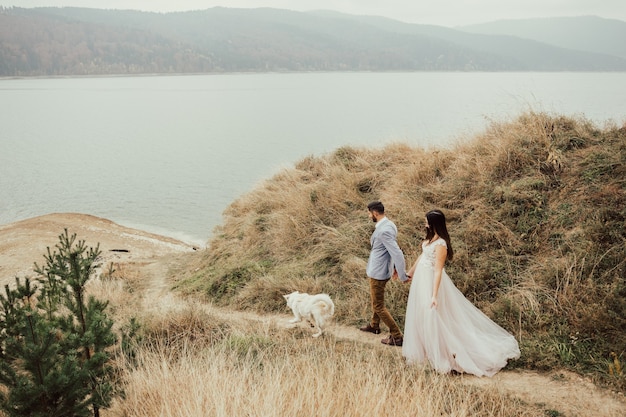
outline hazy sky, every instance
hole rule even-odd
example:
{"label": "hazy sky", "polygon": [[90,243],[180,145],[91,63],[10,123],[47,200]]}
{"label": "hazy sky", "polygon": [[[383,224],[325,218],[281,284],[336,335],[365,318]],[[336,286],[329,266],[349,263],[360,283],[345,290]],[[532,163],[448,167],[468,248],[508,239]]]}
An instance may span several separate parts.
{"label": "hazy sky", "polygon": [[217,6],[241,8],[269,7],[302,11],[323,9],[363,15],[376,15],[388,17],[407,22],[448,26],[487,22],[492,20],[526,18],[592,15],[626,21],[626,0],[249,0],[248,0],[0,0],[0,6],[34,7],[47,6],[61,7],[66,6],[112,9],[129,9],[160,12],[206,9]]}

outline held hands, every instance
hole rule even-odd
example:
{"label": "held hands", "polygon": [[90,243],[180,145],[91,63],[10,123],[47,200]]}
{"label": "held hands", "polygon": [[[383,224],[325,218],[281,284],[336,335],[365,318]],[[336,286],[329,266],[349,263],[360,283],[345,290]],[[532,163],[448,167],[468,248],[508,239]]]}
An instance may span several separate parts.
{"label": "held hands", "polygon": [[409,283],[413,280],[412,279],[415,271],[415,265],[409,269],[409,270],[405,272],[405,275],[409,278],[404,282]]}
{"label": "held hands", "polygon": [[411,267],[407,272],[406,270],[406,275],[412,278],[414,274],[416,267],[414,264],[413,267]]}
{"label": "held hands", "polygon": [[[412,274],[409,274],[409,272],[405,272],[406,277],[407,275],[407,280],[403,281],[403,283],[410,283],[412,279]],[[392,275],[392,279],[394,280],[398,280],[399,279],[399,275],[396,269],[395,268]]]}
{"label": "held hands", "polygon": [[[392,279],[394,280],[398,280],[399,279],[399,275],[396,269],[395,268],[392,275]],[[412,279],[412,275],[411,274],[410,276],[408,272],[405,272],[406,277],[407,275],[407,280],[403,281],[403,283],[410,283]]]}

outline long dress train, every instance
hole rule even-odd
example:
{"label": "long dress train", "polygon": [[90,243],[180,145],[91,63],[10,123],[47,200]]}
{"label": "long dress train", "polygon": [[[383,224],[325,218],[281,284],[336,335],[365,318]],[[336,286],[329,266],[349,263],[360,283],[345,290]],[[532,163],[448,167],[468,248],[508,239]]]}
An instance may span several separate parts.
{"label": "long dress train", "polygon": [[423,252],[414,272],[408,297],[402,352],[408,363],[423,363],[428,361],[435,370],[442,373],[453,371],[473,374],[477,376],[492,376],[507,364],[508,359],[519,359],[520,351],[516,339],[477,308],[457,289],[443,269],[437,300],[438,304],[436,308],[431,308],[434,279],[435,249],[438,245],[446,246],[445,240],[439,239],[431,243],[424,242],[422,246]]}

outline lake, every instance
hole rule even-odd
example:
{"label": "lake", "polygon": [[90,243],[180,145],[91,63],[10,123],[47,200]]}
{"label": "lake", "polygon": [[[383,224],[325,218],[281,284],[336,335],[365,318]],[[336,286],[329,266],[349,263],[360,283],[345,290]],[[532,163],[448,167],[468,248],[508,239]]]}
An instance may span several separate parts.
{"label": "lake", "polygon": [[457,140],[466,140],[493,121],[507,121],[528,110],[585,117],[601,126],[606,122],[626,123],[626,73],[298,73],[30,79],[0,79],[0,225],[52,212],[80,212],[107,218],[121,224],[203,245],[221,221],[223,211],[232,201],[281,169],[290,166],[308,155],[322,155],[342,146],[377,147],[396,141],[418,146],[446,146]]}

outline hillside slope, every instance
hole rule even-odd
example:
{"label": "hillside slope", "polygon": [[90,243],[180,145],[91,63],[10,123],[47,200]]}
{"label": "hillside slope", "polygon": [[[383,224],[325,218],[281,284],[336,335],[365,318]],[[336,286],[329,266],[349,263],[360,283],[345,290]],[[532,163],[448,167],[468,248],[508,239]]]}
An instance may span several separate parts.
{"label": "hillside slope", "polygon": [[325,16],[333,16],[346,20],[356,21],[391,32],[412,35],[426,36],[430,38],[443,40],[456,45],[502,58],[516,63],[522,69],[541,71],[561,70],[566,67],[571,71],[581,70],[584,65],[593,72],[594,68],[607,68],[625,58],[626,47],[622,39],[626,39],[626,22],[590,16],[575,18],[531,19],[523,21],[500,21],[478,25],[453,28],[430,25],[409,24],[386,18],[371,16],[354,16],[329,12],[318,12]]}
{"label": "hillside slope", "polygon": [[[311,330],[302,323],[295,325],[288,322],[290,318],[286,306],[279,312],[272,314],[233,310],[183,299],[169,289],[171,277],[200,254],[167,237],[153,235],[121,226],[101,218],[80,214],[51,214],[0,226],[0,263],[21,276],[33,263],[42,260],[46,246],[54,244],[63,228],[67,227],[89,246],[99,245],[103,252],[103,264],[113,262],[118,275],[125,277],[120,283],[115,279],[95,279],[90,287],[111,302],[111,310],[122,323],[126,315],[136,316],[142,314],[152,318],[162,316],[170,320],[172,336],[191,340],[199,331],[199,324],[191,322],[196,328],[191,330],[182,326],[185,311],[194,310],[199,318],[216,317],[228,324],[234,333],[254,335],[250,329],[272,329],[273,336],[283,334],[292,339],[300,339],[303,345],[320,345],[325,341],[310,338]],[[488,396],[487,392],[494,391],[522,403],[527,412],[518,414],[512,408],[493,415],[537,415],[547,413],[563,413],[568,416],[584,415],[591,409],[597,417],[618,417],[625,406],[624,397],[592,384],[588,379],[560,370],[537,372],[525,370],[504,370],[492,378],[479,378],[468,375],[451,377],[452,389],[461,390],[463,386],[478,386],[482,391],[473,391],[473,397]],[[134,365],[127,379],[133,380],[133,372],[140,374],[134,379],[142,380],[143,384],[127,384],[126,388],[129,394],[124,400],[116,401],[110,412],[105,410],[104,415],[122,415],[127,411],[136,413],[141,409],[145,415],[158,415],[157,407],[177,409],[179,415],[190,415],[172,404],[180,405],[181,399],[173,383],[162,386],[150,386],[154,391],[149,391],[141,377],[147,370]],[[380,337],[358,331],[357,327],[331,323],[323,339],[347,343],[364,352],[374,350],[380,355],[390,354],[396,363],[401,364],[400,350],[391,350],[380,343]],[[196,393],[186,390],[181,401],[197,402]],[[158,399],[168,398],[169,391],[176,401],[159,405]],[[217,375],[214,381],[202,381],[208,387],[218,382]],[[201,368],[205,365],[194,358],[194,367]],[[175,367],[175,360],[158,365]],[[14,279],[5,280],[7,274],[1,274],[2,281],[10,284]],[[129,252],[114,252],[110,249],[125,249]],[[413,373],[414,369],[408,368],[406,373]],[[472,415],[482,415],[473,410]],[[268,349],[277,349],[276,344]],[[203,317],[198,311],[205,312]]]}
{"label": "hillside slope", "polygon": [[[398,144],[379,149],[340,148],[330,155],[305,158],[234,202],[225,213],[225,220],[200,260],[190,265],[177,284],[178,288],[205,296],[219,304],[270,312],[284,309],[282,295],[297,289],[308,293],[327,292],[335,298],[340,323],[351,325],[363,324],[368,317],[367,286],[364,274],[372,228],[364,209],[369,201],[381,198],[399,229],[399,242],[409,263],[419,255],[424,213],[436,207],[447,213],[456,259],[445,267],[460,290],[481,309],[519,339],[523,357],[513,366],[536,369],[565,367],[625,388],[626,376],[614,373],[614,357],[625,362],[626,334],[626,126],[596,127],[588,121],[531,113],[511,122],[494,124],[482,135],[449,149],[421,149]],[[396,282],[390,287],[389,306],[402,322],[408,287]]]}
{"label": "hillside slope", "polygon": [[[481,24],[465,26],[457,28],[463,31],[488,35],[505,35],[528,39],[568,49],[602,53],[626,58],[626,22],[613,19],[607,19],[591,16],[569,17],[534,19],[504,20]],[[579,29],[585,27],[584,31]]]}
{"label": "hillside slope", "polygon": [[[0,76],[137,74],[277,71],[626,71],[626,58],[602,53],[567,49],[533,40],[504,36],[471,34],[456,30],[403,23],[387,19],[359,17],[333,13],[306,13],[275,9],[235,9],[218,7],[205,10],[161,14],[126,10],[103,10],[83,8],[0,8]],[[576,26],[579,32],[584,33],[586,26]]]}

